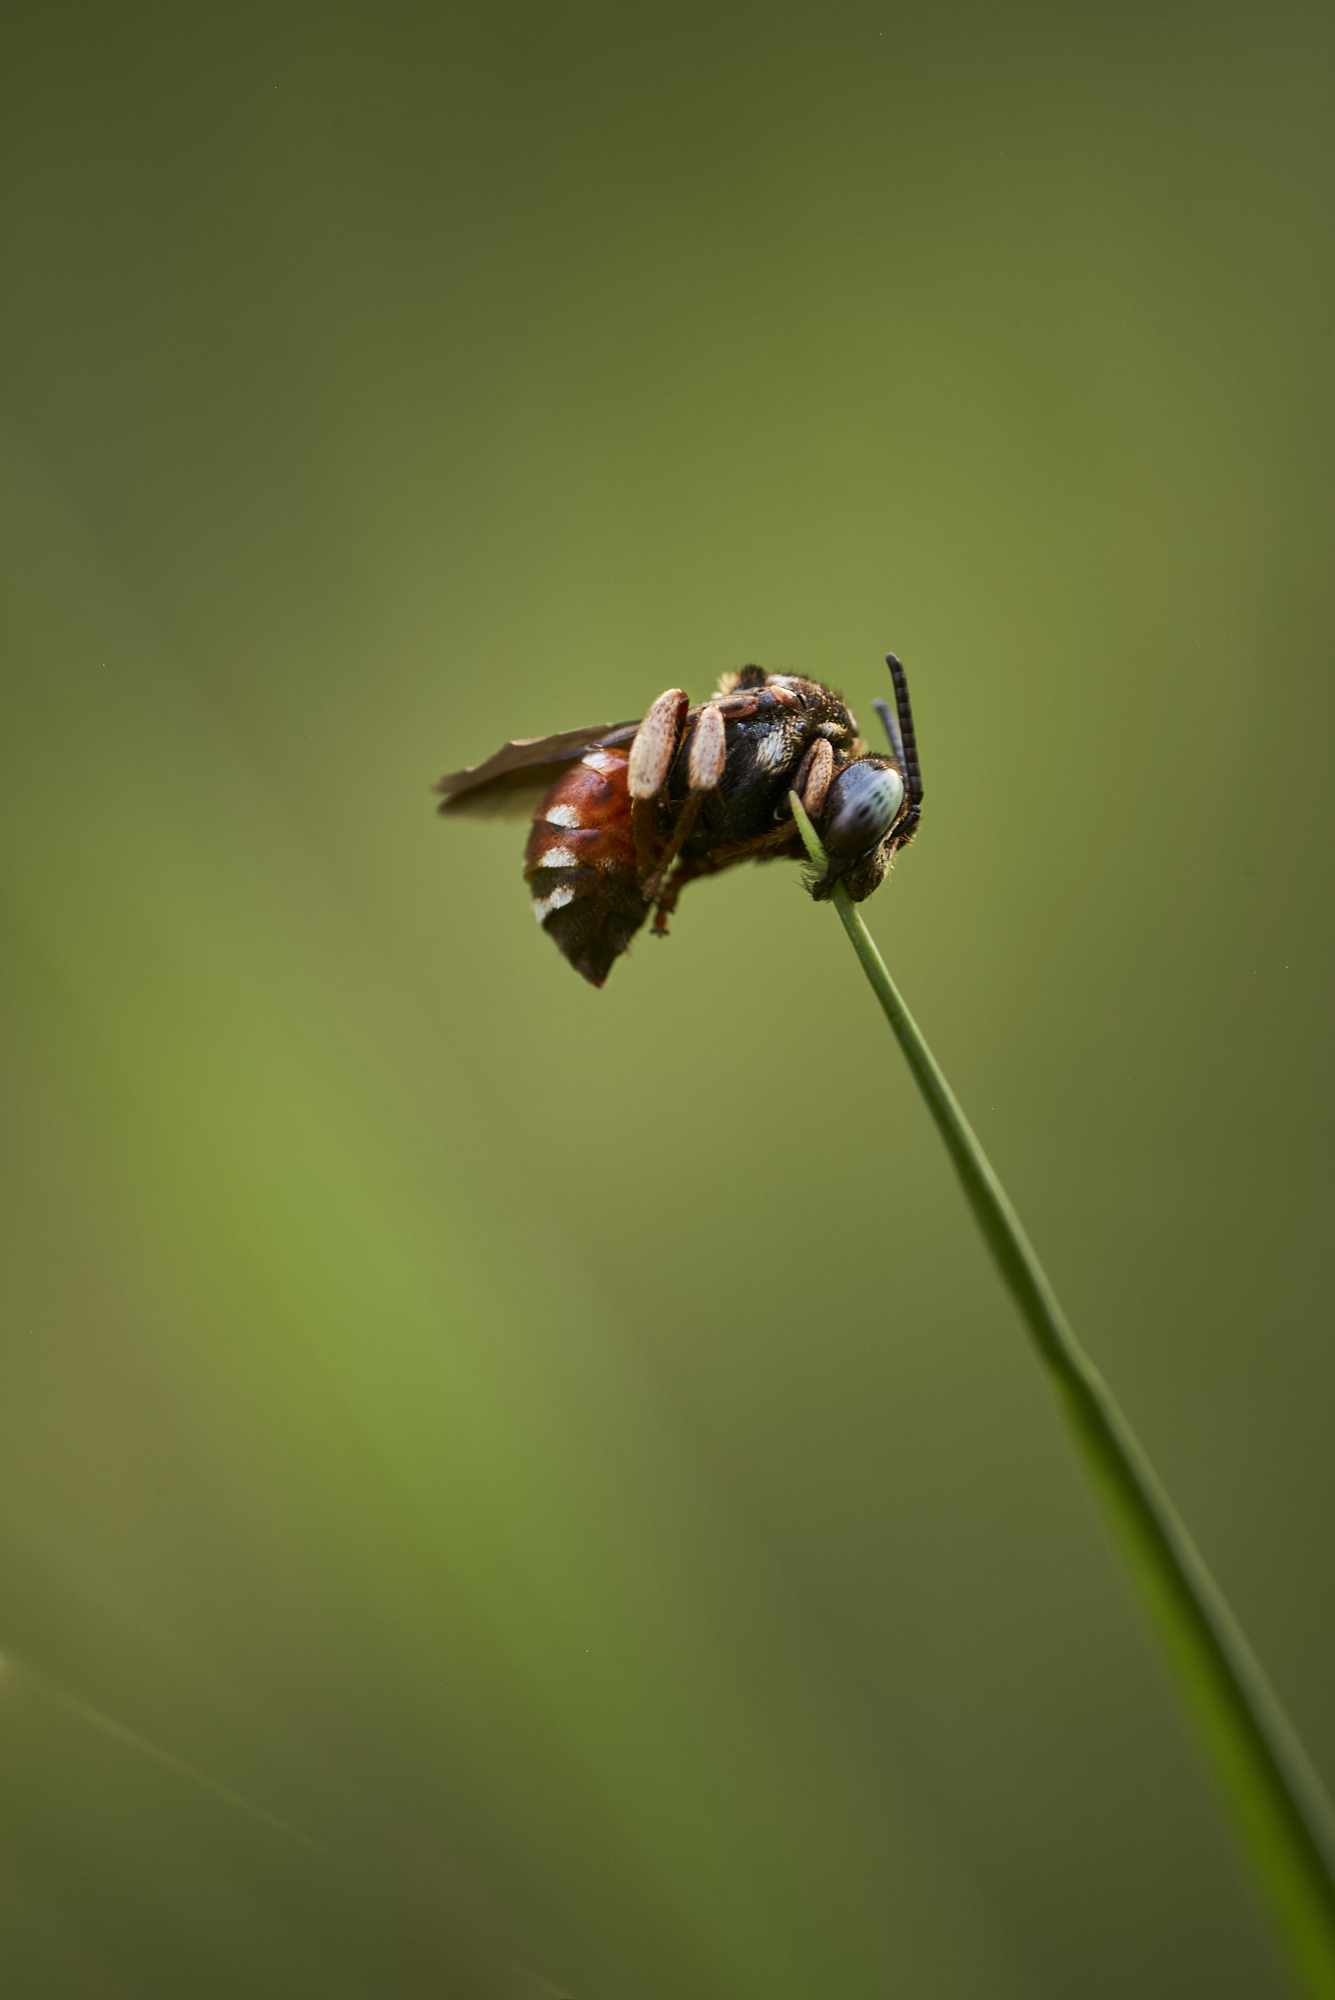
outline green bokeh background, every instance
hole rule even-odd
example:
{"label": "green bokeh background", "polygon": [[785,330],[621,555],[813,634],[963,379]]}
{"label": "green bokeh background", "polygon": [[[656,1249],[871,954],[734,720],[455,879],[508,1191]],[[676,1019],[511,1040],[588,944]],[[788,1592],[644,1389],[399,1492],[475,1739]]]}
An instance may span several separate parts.
{"label": "green bokeh background", "polygon": [[749,660],[831,679],[867,719],[892,644],[909,664],[928,789],[923,836],[866,913],[1088,1344],[1150,1449],[1329,1782],[1335,1775],[1331,1274],[1331,634],[1335,631],[1332,16],[1324,7],[798,5],[83,7],[53,1],[11,32],[3,82],[3,1331],[0,1438],[0,1945],[15,2000],[264,1995],[611,2000],[1280,1995],[1284,1988],[1206,1781],[1096,1526],[1043,1384],[837,924],[779,867],[693,889],[665,946],[644,939],[596,995],[532,925],[514,826],[435,823],[426,784],[508,738],[619,718]]}

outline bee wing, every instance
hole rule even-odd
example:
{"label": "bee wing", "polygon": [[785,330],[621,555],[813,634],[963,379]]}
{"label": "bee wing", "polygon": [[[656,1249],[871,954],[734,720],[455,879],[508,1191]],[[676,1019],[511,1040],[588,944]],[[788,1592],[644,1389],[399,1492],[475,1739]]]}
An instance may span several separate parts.
{"label": "bee wing", "polygon": [[431,789],[443,795],[438,811],[466,813],[476,817],[521,817],[529,815],[564,768],[591,747],[629,742],[638,726],[635,721],[618,725],[600,725],[539,738],[517,739],[508,743],[485,762],[442,777]]}

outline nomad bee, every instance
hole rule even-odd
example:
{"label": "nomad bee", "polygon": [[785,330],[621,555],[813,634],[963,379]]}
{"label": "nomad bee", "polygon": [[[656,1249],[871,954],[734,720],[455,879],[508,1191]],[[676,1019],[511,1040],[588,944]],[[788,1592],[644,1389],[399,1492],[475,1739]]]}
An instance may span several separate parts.
{"label": "nomad bee", "polygon": [[750,666],[724,676],[714,697],[693,707],[679,688],[662,693],[641,721],[510,742],[486,762],[440,779],[441,813],[533,812],[524,868],[537,920],[578,972],[599,988],[653,909],[655,934],[663,935],[685,885],[744,860],[808,859],[788,799],[795,790],[822,839],[829,865],[809,886],[814,898],[825,899],[840,880],[859,902],[882,883],[898,850],[913,840],[921,813],[922,787],[906,678],[899,660],[890,656],[896,707],[877,701],[891,755],[870,754],[843,699],[820,682]]}

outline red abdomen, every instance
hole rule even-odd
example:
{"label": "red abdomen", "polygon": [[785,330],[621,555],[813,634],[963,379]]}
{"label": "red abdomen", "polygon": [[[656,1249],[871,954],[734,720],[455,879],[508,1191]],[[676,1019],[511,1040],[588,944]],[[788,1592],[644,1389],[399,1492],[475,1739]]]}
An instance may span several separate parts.
{"label": "red abdomen", "polygon": [[535,917],[575,968],[596,987],[604,983],[614,961],[627,947],[649,911],[638,879],[630,802],[627,787],[628,750],[591,750],[561,775],[536,811],[525,852],[525,877],[532,891]]}

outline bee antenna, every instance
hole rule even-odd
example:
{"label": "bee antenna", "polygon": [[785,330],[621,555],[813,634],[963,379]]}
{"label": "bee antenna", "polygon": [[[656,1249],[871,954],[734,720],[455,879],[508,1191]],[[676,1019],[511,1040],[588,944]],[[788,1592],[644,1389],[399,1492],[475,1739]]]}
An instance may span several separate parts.
{"label": "bee antenna", "polygon": [[904,753],[899,728],[889,703],[883,699],[875,699],[873,705],[883,725],[892,752],[902,772],[904,765]]}
{"label": "bee antenna", "polygon": [[921,804],[923,792],[911,706],[906,675],[900,660],[893,653],[886,656],[886,662],[893,680],[898,714],[899,758],[903,774],[906,794],[910,805],[915,807]]}

